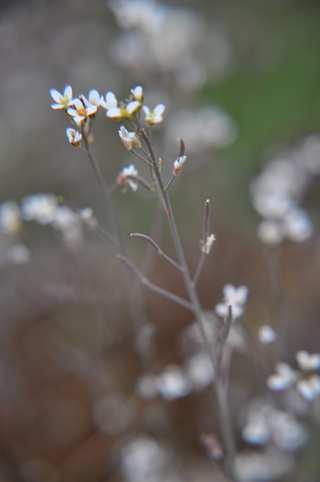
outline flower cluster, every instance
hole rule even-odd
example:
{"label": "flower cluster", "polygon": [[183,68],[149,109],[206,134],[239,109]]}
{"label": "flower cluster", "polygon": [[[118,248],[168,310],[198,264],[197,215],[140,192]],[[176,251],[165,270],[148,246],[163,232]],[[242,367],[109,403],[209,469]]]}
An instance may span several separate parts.
{"label": "flower cluster", "polygon": [[[230,49],[225,37],[222,33],[210,25],[210,31],[206,26],[205,21],[199,16],[185,8],[175,6],[155,0],[112,0],[108,3],[115,16],[119,26],[124,32],[112,43],[111,51],[116,61],[125,67],[138,72],[164,74],[170,74],[170,78],[181,88],[190,91],[201,87],[209,75],[220,78],[225,72],[230,60]],[[210,51],[210,55],[206,55],[204,50]],[[203,51],[203,56],[198,54]]]}
{"label": "flower cluster", "polygon": [[302,447],[307,442],[307,434],[303,426],[298,422],[294,416],[283,411],[277,409],[268,403],[260,401],[255,401],[249,405],[247,411],[246,422],[242,430],[242,437],[248,444],[262,446],[269,444],[275,445],[278,449],[286,451],[295,451]]}
{"label": "flower cluster", "polygon": [[271,245],[277,245],[286,239],[296,242],[303,242],[312,236],[313,228],[310,218],[305,210],[300,207],[303,196],[315,175],[320,173],[320,139],[316,136],[309,136],[297,149],[286,152],[269,163],[252,185],[252,194],[253,204],[256,210],[263,218],[258,228],[258,236],[265,243]]}
{"label": "flower cluster", "polygon": [[299,351],[296,355],[298,370],[294,370],[287,363],[279,363],[276,368],[276,372],[269,377],[267,382],[268,386],[271,390],[278,391],[286,390],[295,386],[299,394],[306,400],[311,401],[320,395],[320,377],[317,373],[320,369],[320,354],[311,354],[306,351]]}

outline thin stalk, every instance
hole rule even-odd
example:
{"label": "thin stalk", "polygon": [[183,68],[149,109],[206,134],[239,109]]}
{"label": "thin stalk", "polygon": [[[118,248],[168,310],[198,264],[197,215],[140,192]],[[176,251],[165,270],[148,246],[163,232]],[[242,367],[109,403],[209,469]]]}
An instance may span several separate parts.
{"label": "thin stalk", "polygon": [[[204,314],[189,269],[175,219],[170,199],[167,192],[164,187],[154,151],[149,137],[142,128],[140,133],[149,151],[153,166],[154,173],[158,194],[164,205],[171,234],[179,264],[180,264],[184,282],[191,304],[191,308],[199,326],[205,348],[209,356],[212,366],[214,372],[217,373],[216,356],[211,345],[206,332]],[[220,376],[215,378],[213,387],[217,400],[219,415],[220,428],[226,454],[225,457],[225,467],[227,475],[234,480],[236,480],[235,473],[235,456],[233,435],[230,423],[230,418],[226,409],[226,397],[221,383]]]}

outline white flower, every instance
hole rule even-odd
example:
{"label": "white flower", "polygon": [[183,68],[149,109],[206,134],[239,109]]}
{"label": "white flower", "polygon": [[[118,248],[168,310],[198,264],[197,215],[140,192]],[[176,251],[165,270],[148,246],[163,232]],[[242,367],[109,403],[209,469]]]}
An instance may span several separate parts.
{"label": "white flower", "polygon": [[224,295],[224,301],[216,305],[215,310],[218,315],[222,317],[226,317],[228,313],[229,306],[231,306],[233,319],[239,318],[243,313],[243,308],[247,300],[248,294],[248,288],[244,286],[235,287],[229,284],[224,287],[223,291]]}
{"label": "white flower", "polygon": [[296,355],[297,362],[300,368],[301,369],[305,371],[311,371],[316,370],[320,368],[320,354],[309,354],[308,352],[304,351],[299,351]]}
{"label": "white flower", "polygon": [[124,126],[121,126],[118,132],[121,140],[126,149],[131,150],[134,148],[139,148],[141,147],[141,143],[139,139],[139,138],[135,132],[131,132],[127,130]]}
{"label": "white flower", "polygon": [[186,368],[186,372],[190,381],[191,381],[192,385],[196,390],[200,390],[204,388],[210,384],[214,378],[214,374],[212,364],[206,352],[199,352],[192,356],[189,360]]}
{"label": "white flower", "polygon": [[75,147],[79,147],[81,143],[82,138],[82,134],[73,128],[67,128],[66,131],[66,135],[69,143]]}
{"label": "white flower", "polygon": [[251,416],[249,421],[242,431],[242,435],[244,440],[250,444],[259,445],[264,445],[269,440],[271,435],[269,427],[265,417],[263,414],[256,414]]}
{"label": "white flower", "polygon": [[156,125],[162,122],[163,120],[163,114],[165,110],[165,106],[163,104],[159,104],[152,110],[147,106],[143,106],[143,108],[145,116],[145,123],[151,126]]}
{"label": "white flower", "polygon": [[306,399],[310,401],[314,400],[316,397],[320,395],[320,377],[316,375],[313,376],[307,380],[302,380],[297,383],[297,389],[300,394]]}
{"label": "white flower", "polygon": [[259,339],[259,341],[263,344],[270,344],[274,342],[276,340],[277,336],[273,328],[268,325],[262,325],[264,326],[260,327],[258,335]]}
{"label": "white flower", "polygon": [[269,245],[276,245],[282,242],[284,238],[284,234],[283,226],[279,222],[271,220],[265,220],[260,223],[258,227],[258,236],[261,241]]}
{"label": "white flower", "polygon": [[104,105],[104,100],[103,98],[96,89],[92,89],[91,91],[90,89],[88,96],[88,100],[90,104],[97,107],[98,108],[103,105]]}
{"label": "white flower", "polygon": [[173,164],[173,175],[176,176],[180,174],[187,159],[187,157],[186,155],[182,155],[175,160]]}
{"label": "white flower", "polygon": [[292,386],[295,382],[297,377],[295,372],[290,366],[285,363],[279,363],[276,369],[276,373],[270,376],[267,381],[267,385],[271,390],[278,391],[284,390]]}
{"label": "white flower", "polygon": [[97,106],[92,104],[87,100],[85,96],[81,95],[81,96],[73,101],[72,107],[68,108],[67,113],[72,117],[74,121],[78,126],[82,126],[86,120],[86,119],[95,115],[97,111]]}
{"label": "white flower", "polygon": [[53,99],[56,103],[51,104],[52,109],[62,109],[66,110],[69,106],[73,104],[72,93],[73,95],[72,88],[70,85],[66,85],[64,90],[63,94],[62,94],[55,89],[50,89],[50,94]]}
{"label": "white flower", "polygon": [[142,103],[144,99],[143,87],[141,86],[136,86],[135,88],[131,89],[131,93],[133,97],[134,100],[139,102]]}
{"label": "white flower", "polygon": [[53,222],[55,218],[56,212],[58,206],[57,199],[54,195],[50,194],[38,194],[25,197],[22,202],[21,207],[22,217],[27,221],[35,221],[39,223],[44,225],[49,224]]}
{"label": "white flower", "polygon": [[204,242],[203,240],[201,244],[201,249],[202,253],[209,255],[213,245],[213,244],[216,238],[215,237],[213,233],[209,234]]}
{"label": "white flower", "polygon": [[116,97],[111,91],[106,94],[106,98],[103,104],[106,110],[106,116],[112,119],[117,120],[123,120],[132,118],[137,111],[141,108],[141,103],[137,101],[131,101],[127,104],[122,104],[120,105]]}
{"label": "white flower", "polygon": [[97,220],[94,215],[92,208],[88,207],[84,208],[79,211],[80,218],[88,227],[92,229],[96,228],[98,223]]}
{"label": "white flower", "polygon": [[189,394],[191,390],[191,383],[185,375],[179,368],[175,367],[168,367],[162,374],[158,376],[157,381],[157,387],[159,392],[165,399],[170,400],[180,398],[185,396]]}
{"label": "white flower", "polygon": [[21,218],[20,211],[18,206],[15,202],[11,201],[7,201],[0,206],[0,231],[1,231],[7,234],[16,234],[19,230],[21,226]]}
{"label": "white flower", "polygon": [[117,184],[120,185],[129,185],[130,188],[135,192],[138,188],[138,183],[134,178],[138,177],[138,172],[136,168],[133,164],[130,165],[122,169],[117,178]]}

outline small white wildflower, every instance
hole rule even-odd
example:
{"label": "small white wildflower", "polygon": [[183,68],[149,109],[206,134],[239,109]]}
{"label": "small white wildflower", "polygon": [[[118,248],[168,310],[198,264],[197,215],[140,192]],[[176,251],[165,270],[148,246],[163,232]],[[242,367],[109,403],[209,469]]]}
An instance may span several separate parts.
{"label": "small white wildflower", "polygon": [[21,226],[21,218],[20,211],[18,206],[15,202],[11,201],[7,201],[0,206],[0,231],[9,234],[16,234],[19,230]]}
{"label": "small white wildflower", "polygon": [[180,174],[187,159],[187,157],[186,155],[182,155],[175,160],[173,164],[173,170],[172,174],[175,176],[179,175]]}
{"label": "small white wildflower", "polygon": [[72,106],[68,108],[67,113],[72,117],[74,121],[78,126],[82,126],[86,120],[86,119],[95,115],[97,111],[97,106],[92,104],[87,100],[85,96],[81,95],[81,96],[73,101]]}
{"label": "small white wildflower", "polygon": [[270,376],[267,381],[267,384],[270,389],[274,391],[279,391],[284,390],[291,387],[295,382],[297,377],[296,373],[290,366],[285,363],[279,363],[276,368],[276,373]]}
{"label": "small white wildflower", "polygon": [[135,148],[139,148],[141,147],[141,143],[139,139],[139,138],[135,132],[131,132],[127,130],[124,126],[121,126],[118,132],[121,140],[126,149],[131,150]]}
{"label": "small white wildflower", "polygon": [[273,328],[268,325],[264,325],[260,327],[259,330],[258,334],[259,340],[262,344],[269,344],[273,343],[276,340],[277,336]]}
{"label": "small white wildflower", "polygon": [[123,104],[120,105],[116,97],[111,91],[106,94],[106,98],[103,104],[106,110],[106,117],[116,120],[123,120],[132,118],[138,111],[141,107],[141,103],[137,101],[130,101],[127,105]]}
{"label": "small white wildflower", "polygon": [[138,188],[138,183],[134,178],[138,177],[138,172],[136,168],[132,163],[130,166],[124,167],[117,177],[117,184],[120,185],[129,185],[130,188],[135,192]]}
{"label": "small white wildflower", "polygon": [[66,85],[63,94],[59,92],[55,89],[50,89],[50,94],[53,99],[56,103],[51,104],[52,109],[59,110],[57,109],[62,109],[66,110],[73,103],[72,94],[73,96],[72,88],[70,85]]}
{"label": "small white wildflower", "polygon": [[297,385],[297,389],[298,391],[306,400],[311,401],[315,399],[316,397],[320,395],[320,378],[318,375],[314,375],[307,380],[304,380],[298,381]]}
{"label": "small white wildflower", "polygon": [[161,104],[159,104],[152,110],[147,106],[143,106],[143,110],[145,115],[145,121],[147,125],[153,126],[159,124],[163,122],[163,114],[165,110],[165,105]]}
{"label": "small white wildflower", "polygon": [[78,131],[75,129],[70,127],[66,129],[66,133],[67,139],[70,144],[75,147],[79,147],[81,143],[82,138],[82,134]]}
{"label": "small white wildflower", "polygon": [[297,362],[300,368],[301,369],[305,371],[311,371],[316,370],[320,368],[320,354],[309,354],[308,352],[304,351],[299,351],[296,355]]}
{"label": "small white wildflower", "polygon": [[132,89],[131,88],[131,93],[133,97],[134,100],[139,102],[142,103],[144,99],[143,87],[141,86],[137,86]]}
{"label": "small white wildflower", "polygon": [[216,239],[213,233],[211,233],[211,234],[207,236],[206,240],[201,242],[201,251],[205,254],[207,255],[210,254],[213,244]]}
{"label": "small white wildflower", "polygon": [[302,242],[310,238],[313,232],[313,226],[307,214],[301,209],[296,208],[289,211],[288,215],[285,219],[285,223],[286,233],[287,237],[292,241],[297,242]]}
{"label": "small white wildflower", "polygon": [[183,397],[189,394],[192,387],[190,382],[183,372],[179,368],[175,367],[168,367],[164,372],[157,377],[157,385],[158,391],[166,400],[171,400]]}
{"label": "small white wildflower", "polygon": [[224,301],[216,305],[215,310],[218,315],[225,318],[228,314],[229,306],[231,306],[232,310],[233,319],[237,319],[243,314],[244,306],[247,300],[248,296],[248,288],[245,286],[234,287],[233,285],[229,284],[224,286],[223,292],[224,294]]}

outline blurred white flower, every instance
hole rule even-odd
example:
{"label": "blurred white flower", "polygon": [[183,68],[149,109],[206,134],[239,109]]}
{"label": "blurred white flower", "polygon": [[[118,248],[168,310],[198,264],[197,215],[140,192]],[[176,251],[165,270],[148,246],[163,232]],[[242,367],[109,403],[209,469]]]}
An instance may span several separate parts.
{"label": "blurred white flower", "polygon": [[17,233],[20,229],[21,225],[21,217],[20,210],[18,206],[15,202],[11,201],[7,201],[0,205],[0,231],[6,234],[13,235]]}
{"label": "blurred white flower", "polygon": [[161,104],[159,104],[152,110],[147,106],[143,106],[143,110],[145,115],[145,121],[147,125],[153,126],[159,124],[163,122],[163,114],[165,110],[165,105]]}
{"label": "blurred white flower", "polygon": [[79,126],[82,126],[87,119],[95,115],[97,111],[97,106],[90,103],[85,96],[81,95],[80,97],[73,100],[72,106],[68,108],[67,113],[72,117],[74,122]]}
{"label": "blurred white flower", "polygon": [[249,452],[239,453],[236,458],[236,465],[235,463],[237,478],[240,482],[269,482],[274,480],[278,480],[285,476],[292,469],[293,459],[289,455],[282,453],[277,449],[273,450],[267,451],[261,453],[255,452]]}
{"label": "blurred white flower", "polygon": [[304,398],[309,401],[313,401],[314,399],[320,395],[320,377],[317,375],[315,375],[305,380],[301,380],[297,382],[297,390],[300,394]]}
{"label": "blurred white flower", "polygon": [[138,182],[134,179],[138,177],[138,172],[136,168],[132,163],[130,166],[124,167],[117,177],[117,184],[121,186],[124,186],[129,185],[130,188],[135,192],[138,188]]}
{"label": "blurred white flower", "polygon": [[277,245],[283,241],[285,235],[282,224],[277,221],[271,220],[263,220],[258,226],[258,236],[261,241],[266,244],[271,245]]}
{"label": "blurred white flower", "polygon": [[212,232],[211,234],[207,236],[206,240],[202,241],[201,244],[201,249],[202,253],[206,254],[206,255],[210,254],[213,244],[214,243],[216,239],[214,234]]}
{"label": "blurred white flower", "polygon": [[307,435],[306,431],[302,425],[291,414],[281,411],[277,410],[273,410],[270,414],[269,422],[271,427],[273,441],[278,448],[285,451],[295,451],[299,449],[304,446],[307,440]]}
{"label": "blurred white flower", "polygon": [[155,482],[159,480],[163,480],[163,475],[162,471],[164,467],[168,465],[169,459],[168,454],[154,438],[142,435],[131,439],[121,450],[121,468],[126,480],[133,482],[139,482],[146,481]]}
{"label": "blurred white flower", "polygon": [[175,160],[173,164],[173,175],[176,176],[180,174],[187,159],[187,157],[186,155],[182,155]]}
{"label": "blurred white flower", "polygon": [[262,344],[270,344],[274,342],[276,340],[277,336],[275,332],[271,326],[267,325],[260,326],[258,334],[259,340]]}
{"label": "blurred white flower", "polygon": [[118,132],[121,140],[126,149],[131,150],[135,148],[139,148],[141,147],[141,143],[139,138],[135,132],[131,132],[127,130],[124,126],[121,126]]}
{"label": "blurred white flower", "polygon": [[169,367],[157,377],[157,387],[159,392],[162,397],[168,400],[171,400],[183,397],[189,394],[192,388],[191,384],[184,372],[177,367],[173,366]]}
{"label": "blurred white flower", "polygon": [[276,373],[270,376],[267,381],[267,384],[270,389],[274,391],[281,391],[291,387],[296,381],[297,377],[296,373],[288,364],[284,363],[279,363],[276,368]]}
{"label": "blurred white flower", "polygon": [[66,110],[69,106],[73,104],[73,100],[72,95],[73,95],[72,88],[70,85],[66,85],[64,91],[62,94],[55,89],[51,89],[50,92],[51,97],[52,97],[55,102],[54,104],[51,104],[52,109],[62,109]]}
{"label": "blurred white flower", "polygon": [[34,195],[30,195],[26,197],[22,200],[21,208],[22,218],[27,221],[35,221],[39,223],[44,225],[52,223],[54,221],[58,204],[56,196],[49,194],[36,194]]}
{"label": "blurred white flower", "polygon": [[256,445],[264,445],[270,440],[271,434],[266,418],[263,414],[256,414],[251,416],[248,423],[245,426],[242,431],[242,436],[245,441],[251,444]]}
{"label": "blurred white flower", "polygon": [[215,308],[215,312],[221,317],[226,317],[228,313],[229,305],[232,309],[232,314],[234,320],[238,318],[242,315],[244,310],[244,306],[247,301],[248,295],[248,288],[244,286],[235,287],[230,284],[224,286],[223,291],[224,295],[224,299],[222,303],[217,304]]}
{"label": "blurred white flower", "polygon": [[145,399],[150,399],[155,398],[158,394],[157,380],[157,376],[153,375],[148,375],[148,374],[143,376],[138,380],[137,387],[137,391],[140,396]]}
{"label": "blurred white flower", "polygon": [[235,141],[237,134],[237,130],[231,118],[226,113],[219,109],[214,107],[205,107],[194,111],[182,110],[172,115],[168,121],[167,132],[168,141],[173,142],[180,138],[184,139],[190,152],[195,153],[199,153],[211,148],[222,148],[231,144]]}
{"label": "blurred white flower", "polygon": [[211,362],[207,353],[203,352],[199,352],[192,356],[188,361],[186,367],[186,374],[195,390],[201,390],[209,385],[213,381],[214,375],[213,368]]}
{"label": "blurred white flower", "polygon": [[84,208],[79,211],[80,218],[89,228],[94,229],[96,228],[98,223],[97,220],[94,215],[92,208],[88,207]]}
{"label": "blurred white flower", "polygon": [[316,370],[320,368],[320,354],[310,354],[306,351],[298,351],[296,355],[297,362],[299,366],[299,368],[305,371],[312,371]]}
{"label": "blurred white flower", "polygon": [[66,129],[66,134],[68,142],[75,147],[79,147],[81,143],[82,138],[82,134],[78,131],[75,129],[70,127]]}

